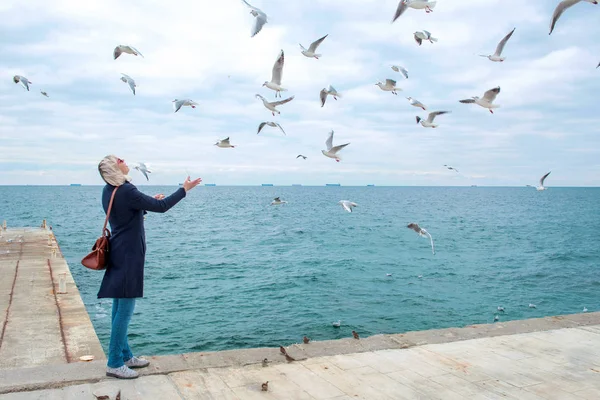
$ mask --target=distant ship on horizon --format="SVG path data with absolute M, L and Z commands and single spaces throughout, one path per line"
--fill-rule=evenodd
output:
M 367 184 L 368 187 L 372 187 L 376 185 L 373 184 Z
M 263 184 L 260 186 L 273 186 L 273 184 Z
M 337 183 L 328 183 L 324 186 L 341 186 L 341 184 Z
M 205 186 L 216 186 L 216 184 L 212 183 L 206 183 Z
M 70 186 L 82 186 L 82 184 L 76 183 L 71 183 Z
M 303 186 L 300 184 L 292 184 L 292 186 Z

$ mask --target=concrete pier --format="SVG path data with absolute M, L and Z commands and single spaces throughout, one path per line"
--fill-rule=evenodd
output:
M 600 399 L 600 312 L 549 317 L 445 329 L 315 342 L 287 345 L 287 351 L 295 360 L 288 363 L 277 347 L 147 357 L 151 362 L 150 366 L 139 371 L 141 376 L 135 380 L 119 380 L 105 377 L 106 360 L 71 275 L 51 232 L 45 229 L 9 229 L 1 232 L 0 242 L 0 400 L 64 399 L 93 400 L 97 398 L 114 399 L 119 391 L 122 400 L 183 399 L 318 399 L 341 400 L 357 399 L 378 400 L 426 399 L 457 400 L 467 399 L 490 400 L 506 399 L 519 400 L 559 399 L 563 400 Z M 66 273 L 67 294 L 58 292 L 58 275 Z M 78 356 L 91 354 L 97 357 L 93 362 L 80 362 Z M 261 391 L 261 385 L 268 380 L 268 391 Z
M 98 359 L 105 359 L 104 353 L 73 279 L 52 231 L 44 228 L 10 228 L 1 231 L 0 248 L 0 375 L 3 369 L 62 364 L 79 361 L 79 356 L 92 355 Z M 62 276 L 66 282 L 66 293 L 59 293 L 59 280 Z

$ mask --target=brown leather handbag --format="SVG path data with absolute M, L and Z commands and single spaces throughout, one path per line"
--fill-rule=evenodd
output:
M 81 260 L 82 265 L 93 270 L 102 270 L 106 269 L 108 259 L 110 231 L 107 229 L 107 225 L 113 202 L 118 186 L 113 191 L 109 204 L 103 228 L 102 235 L 99 239 L 97 239 L 90 253 Z

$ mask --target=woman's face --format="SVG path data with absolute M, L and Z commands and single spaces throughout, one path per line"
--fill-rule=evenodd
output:
M 124 175 L 126 175 L 128 174 L 130 170 L 127 164 L 124 159 L 117 158 L 117 164 L 119 168 Z

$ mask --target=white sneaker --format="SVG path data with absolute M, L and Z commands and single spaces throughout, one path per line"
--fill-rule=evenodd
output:
M 147 360 L 133 356 L 132 358 L 126 361 L 125 360 L 125 365 L 130 368 L 141 368 L 146 367 L 151 363 Z
M 118 368 L 113 368 L 107 367 L 106 377 L 107 376 L 122 379 L 134 379 L 139 377 L 138 373 L 129 368 L 127 365 L 124 365 Z

